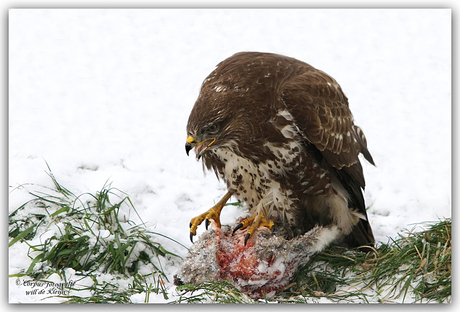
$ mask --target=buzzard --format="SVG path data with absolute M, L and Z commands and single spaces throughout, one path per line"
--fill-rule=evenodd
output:
M 282 229 L 287 237 L 294 237 L 305 233 L 317 225 L 334 230 L 336 242 L 350 247 L 369 246 L 374 244 L 374 238 L 367 216 L 363 193 L 365 182 L 362 166 L 358 157 L 360 152 L 368 162 L 374 165 L 363 131 L 355 125 L 346 97 L 338 83 L 330 76 L 306 63 L 290 57 L 270 53 L 250 52 L 240 52 L 219 63 L 202 84 L 200 93 L 189 117 L 187 126 L 186 153 L 194 148 L 197 160 L 202 159 L 203 167 L 213 171 L 226 183 L 228 191 L 216 205 L 190 221 L 190 238 L 192 242 L 198 226 L 205 220 L 206 229 L 212 219 L 220 228 L 220 212 L 231 195 L 247 206 L 250 216 L 237 224 L 233 231 L 247 229 L 245 244 L 259 227 Z

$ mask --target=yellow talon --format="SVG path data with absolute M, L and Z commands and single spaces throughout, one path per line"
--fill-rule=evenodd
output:
M 208 230 L 209 220 L 214 220 L 215 223 L 216 221 L 216 225 L 219 229 L 221 227 L 220 218 L 221 211 L 231 196 L 231 192 L 227 192 L 225 196 L 214 206 L 204 213 L 196 217 L 191 219 L 190 226 L 190 239 L 193 243 L 193 236 L 195 236 L 197 227 L 206 219 L 205 225 Z
M 256 216 L 257 215 L 253 215 L 253 216 L 246 218 L 240 221 L 240 222 L 234 229 L 232 233 L 232 236 L 237 230 L 246 228 L 251 224 L 252 224 Z
M 238 230 L 247 228 L 250 224 L 250 227 L 247 232 L 244 242 L 245 246 L 250 237 L 252 237 L 253 233 L 260 227 L 266 227 L 273 231 L 275 226 L 274 222 L 270 221 L 268 221 L 266 217 L 262 214 L 257 213 L 252 216 L 241 221 L 235 228 L 232 233 L 233 234 Z

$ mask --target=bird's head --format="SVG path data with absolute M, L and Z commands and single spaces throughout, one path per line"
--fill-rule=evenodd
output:
M 229 131 L 229 123 L 232 115 L 229 111 L 222 94 L 216 93 L 209 84 L 205 81 L 202 86 L 199 96 L 190 114 L 187 125 L 187 137 L 185 147 L 188 156 L 190 151 L 193 147 L 198 161 L 208 150 L 217 148 L 224 143 Z
M 254 114 L 261 114 L 259 101 L 266 101 L 265 93 L 260 92 L 263 84 L 253 83 L 258 80 L 249 75 L 252 71 L 247 71 L 254 66 L 253 61 L 249 59 L 249 63 L 242 66 L 234 66 L 226 61 L 221 62 L 216 68 L 203 82 L 199 96 L 190 114 L 187 126 L 187 138 L 185 148 L 188 156 L 190 150 L 194 148 L 197 161 L 206 153 L 211 150 L 225 147 L 233 150 L 245 144 L 250 144 L 248 137 L 252 139 L 255 135 Z
M 247 114 L 242 107 L 241 103 L 237 102 L 235 96 L 228 92 L 215 92 L 212 87 L 210 92 L 205 83 L 198 99 L 190 114 L 187 126 L 187 137 L 185 147 L 188 156 L 190 150 L 194 149 L 197 161 L 207 152 L 211 150 L 226 147 L 232 148 L 232 142 L 239 141 L 243 133 L 249 131 Z
M 188 131 L 188 135 L 185 146 L 186 152 L 188 156 L 190 151 L 193 147 L 195 149 L 196 159 L 199 160 L 204 153 L 212 146 L 215 144 L 217 144 L 213 147 L 217 147 L 221 143 L 219 139 L 221 132 L 221 122 L 216 121 L 205 125 L 201 126 L 197 129 Z

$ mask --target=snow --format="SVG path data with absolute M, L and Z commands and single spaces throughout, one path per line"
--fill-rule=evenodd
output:
M 186 123 L 202 82 L 218 62 L 239 51 L 262 51 L 279 53 L 300 59 L 333 76 L 347 95 L 356 122 L 366 134 L 369 147 L 377 166 L 373 167 L 362 159 L 367 184 L 365 196 L 371 224 L 377 241 L 382 243 L 418 222 L 433 221 L 451 216 L 451 13 L 449 9 L 360 10 L 310 9 L 256 10 L 212 9 L 121 9 L 113 10 L 11 9 L 9 13 L 9 95 L 9 212 L 29 199 L 26 192 L 14 188 L 27 183 L 53 186 L 47 174 L 47 162 L 60 183 L 77 194 L 99 191 L 107 181 L 129 195 L 142 219 L 152 231 L 162 233 L 190 247 L 188 224 L 191 218 L 205 211 L 225 195 L 225 185 L 211 173 L 203 175 L 201 164 L 185 155 Z M 16 244 L 9 251 L 9 274 L 28 267 L 27 246 Z M 9 302 L 54 302 L 39 295 L 29 296 L 9 278 Z M 220 221 L 231 225 L 244 211 L 230 207 L 223 210 Z M 166 248 L 185 257 L 188 250 L 165 240 Z M 164 302 L 164 298 L 151 295 L 150 302 Z M 172 276 L 179 267 L 171 267 L 166 269 Z M 201 225 L 198 235 L 205 231 Z

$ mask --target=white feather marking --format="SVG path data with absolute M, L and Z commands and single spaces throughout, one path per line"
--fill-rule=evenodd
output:
M 286 120 L 291 121 L 294 119 L 292 115 L 289 111 L 285 110 L 281 110 L 277 112 L 277 115 L 284 117 Z
M 295 132 L 293 127 L 290 125 L 285 125 L 281 130 L 281 132 L 285 138 L 291 139 L 295 136 Z
M 223 92 L 228 90 L 228 88 L 226 86 L 222 85 L 217 85 L 212 88 L 216 91 L 214 92 L 220 92 L 218 93 Z

